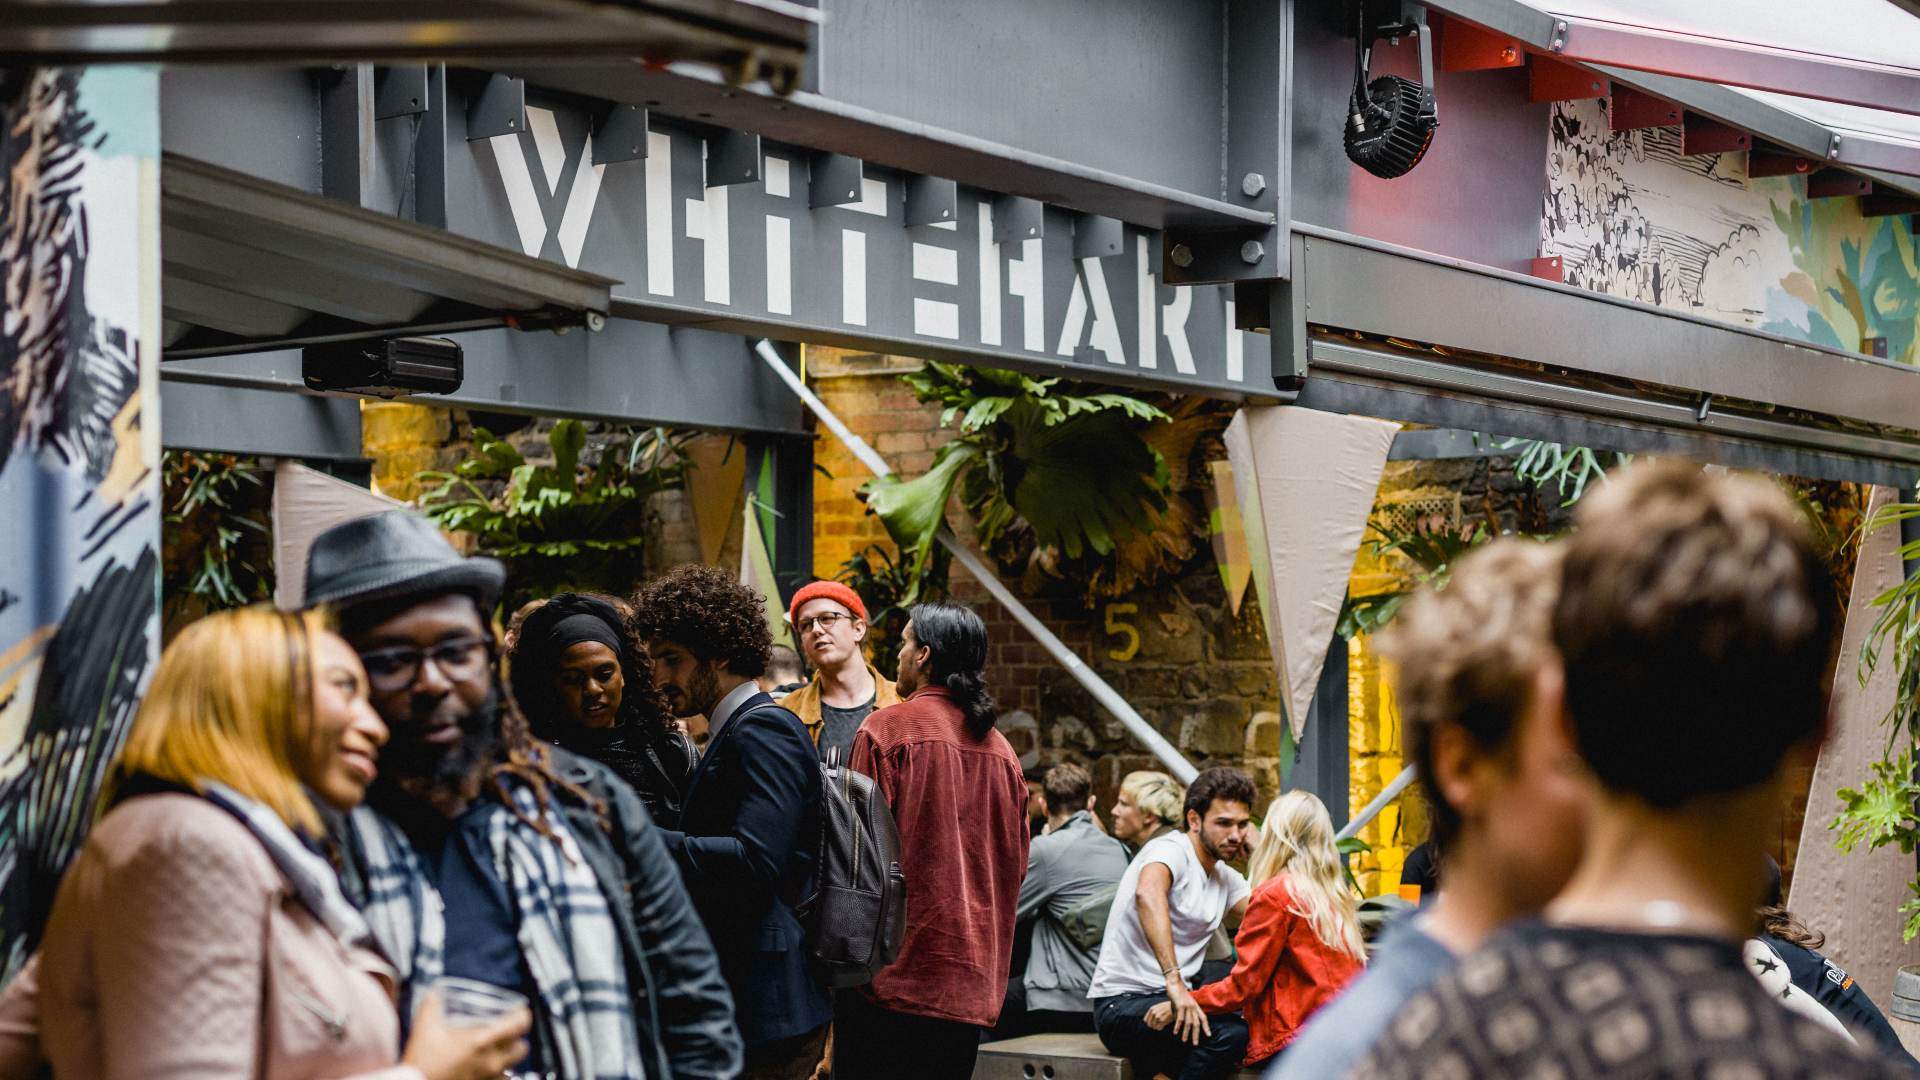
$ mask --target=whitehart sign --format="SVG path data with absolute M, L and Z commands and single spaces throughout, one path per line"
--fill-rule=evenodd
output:
M 723 186 L 707 161 L 707 139 L 659 124 L 648 134 L 645 159 L 595 165 L 587 112 L 554 102 L 530 105 L 528 132 L 454 145 L 448 166 L 450 229 L 621 280 L 617 307 L 662 321 L 1020 368 L 1071 377 L 1233 395 L 1273 391 L 1267 337 L 1234 330 L 1231 291 L 1220 287 L 1168 287 L 1157 281 L 1159 236 L 1130 226 L 1108 231 L 1103 254 L 1075 258 L 1075 214 L 1048 207 L 1038 237 L 996 228 L 994 193 L 960 187 L 949 220 L 907 226 L 905 177 L 874 168 L 830 195 L 846 204 L 813 208 L 811 184 L 821 182 L 808 151 L 767 143 L 759 179 Z

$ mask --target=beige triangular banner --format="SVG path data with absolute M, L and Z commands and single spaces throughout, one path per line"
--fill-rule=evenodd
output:
M 1895 699 L 1895 665 L 1887 654 L 1862 687 L 1857 676 L 1861 645 L 1881 609 L 1870 606 L 1873 598 L 1901 581 L 1900 528 L 1889 525 L 1870 532 L 1861 543 L 1844 625 L 1831 702 L 1832 733 L 1820 752 L 1814 772 L 1796 857 L 1787 907 L 1807 925 L 1826 934 L 1825 953 L 1843 960 L 1846 970 L 1884 1010 L 1890 1007 L 1895 972 L 1903 965 L 1920 963 L 1920 941 L 1902 944 L 1904 917 L 1899 911 L 1915 873 L 1914 856 L 1891 847 L 1841 854 L 1830 826 L 1841 806 L 1835 792 L 1864 782 L 1887 745 L 1885 719 Z M 1869 502 L 1869 517 L 1893 499 L 1891 488 L 1874 487 Z
M 275 467 L 272 517 L 275 558 L 275 604 L 283 610 L 296 610 L 304 603 L 304 581 L 308 551 L 315 537 L 335 525 L 405 506 L 405 504 L 293 462 L 282 461 Z
M 1246 406 L 1230 422 L 1225 439 L 1258 596 L 1281 689 L 1281 701 L 1295 739 L 1300 739 L 1363 537 L 1397 423 L 1288 406 Z
M 733 436 L 708 434 L 690 439 L 684 447 L 693 467 L 687 471 L 685 483 L 704 564 L 717 565 L 743 496 L 746 471 L 746 450 Z
M 1210 541 L 1232 613 L 1237 616 L 1252 578 L 1252 571 L 1245 528 L 1231 465 L 1228 461 L 1211 461 L 1209 465 L 1210 483 L 1207 490 Z
M 774 643 L 794 647 L 794 641 L 771 565 L 771 560 L 759 521 L 755 500 L 748 498 L 744 510 L 744 523 L 740 580 L 746 586 L 759 592 L 763 598 L 764 612 Z

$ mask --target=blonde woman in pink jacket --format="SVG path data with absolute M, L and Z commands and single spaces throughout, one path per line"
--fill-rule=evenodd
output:
M 472 1028 L 449 1026 L 431 994 L 414 1020 L 403 1055 L 391 970 L 371 948 L 366 925 L 342 895 L 329 864 L 312 844 L 323 828 L 314 798 L 339 811 L 357 806 L 374 775 L 387 730 L 368 702 L 366 678 L 356 654 L 317 617 L 252 608 L 212 615 L 186 628 L 163 656 L 124 749 L 108 778 L 106 811 L 63 878 L 36 964 L 22 978 L 38 981 L 35 1005 L 42 1051 L 60 1078 L 343 1078 L 468 1080 L 497 1075 L 524 1055 L 525 1009 Z

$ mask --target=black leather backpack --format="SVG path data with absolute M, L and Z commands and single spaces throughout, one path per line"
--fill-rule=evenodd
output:
M 821 766 L 820 833 L 811 895 L 796 905 L 796 913 L 807 935 L 807 945 L 818 977 L 827 988 L 849 988 L 867 984 L 900 954 L 906 914 L 906 881 L 900 864 L 901 842 L 890 807 L 872 779 L 839 763 L 836 747 Z

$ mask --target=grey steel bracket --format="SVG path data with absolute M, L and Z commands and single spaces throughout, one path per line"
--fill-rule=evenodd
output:
M 445 65 L 435 65 L 428 69 L 426 111 L 422 114 L 416 138 L 416 165 L 411 182 L 414 188 L 414 220 L 439 228 L 447 227 L 447 182 L 449 107 L 447 69 Z
M 1295 280 L 1251 280 L 1234 283 L 1236 329 L 1269 333 L 1271 341 L 1272 375 L 1277 389 L 1285 393 L 1296 393 L 1304 386 L 1307 373 L 1308 319 L 1310 305 L 1306 298 L 1306 290 Z M 1309 239 L 1296 233 L 1290 236 L 1288 244 L 1290 265 L 1298 266 L 1304 262 Z
M 649 113 L 644 107 L 616 103 L 599 122 L 594 133 L 593 165 L 610 164 L 644 159 L 647 155 L 647 138 L 649 127 Z
M 508 134 L 517 134 L 527 130 L 526 105 L 526 84 L 524 80 L 497 74 L 488 75 L 485 86 L 469 105 L 467 115 L 467 140 L 472 141 Z
M 992 206 L 994 220 L 992 238 L 997 243 L 1009 243 L 1041 238 L 1044 234 L 1044 204 L 1034 199 L 1009 195 L 999 195 L 994 198 Z
M 1124 245 L 1124 228 L 1122 222 L 1113 218 L 1090 214 L 1077 214 L 1074 219 L 1073 254 L 1076 259 L 1114 256 L 1122 253 Z
M 393 67 L 376 67 L 374 73 L 375 94 L 374 109 L 375 120 L 423 114 L 428 107 L 428 69 L 424 66 L 406 65 Z
M 1262 212 L 1270 224 L 1207 228 L 1169 226 L 1165 235 L 1164 281 L 1176 285 L 1282 279 L 1290 275 L 1290 247 L 1286 239 L 1292 185 L 1293 55 L 1295 4 L 1276 2 L 1228 3 L 1227 7 L 1226 106 L 1224 198 L 1240 209 Z M 1329 133 L 1333 153 L 1338 153 L 1339 131 Z
M 713 187 L 760 181 L 763 169 L 762 142 L 761 135 L 727 129 L 717 129 L 706 138 L 706 186 Z
M 911 226 L 922 226 L 955 220 L 957 213 L 957 183 L 950 179 L 913 175 L 906 178 L 906 225 Z
M 809 205 L 815 209 L 856 203 L 861 201 L 864 176 L 864 164 L 860 159 L 835 153 L 818 153 L 812 157 L 810 166 Z

